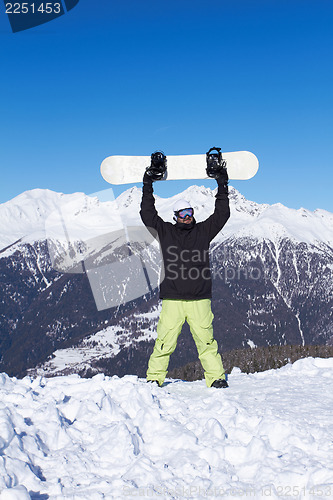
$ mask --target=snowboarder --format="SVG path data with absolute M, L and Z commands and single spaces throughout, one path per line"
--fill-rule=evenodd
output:
M 214 213 L 204 221 L 197 223 L 194 217 L 194 209 L 188 201 L 179 199 L 173 208 L 175 224 L 163 220 L 156 211 L 153 193 L 153 181 L 162 179 L 166 170 L 166 157 L 160 152 L 152 153 L 152 164 L 146 169 L 143 179 L 143 191 L 140 215 L 143 222 L 147 228 L 157 233 L 163 257 L 165 277 L 160 284 L 160 299 L 162 299 L 162 308 L 157 328 L 157 337 L 154 348 L 149 360 L 147 374 L 147 381 L 156 382 L 161 386 L 166 376 L 170 357 L 176 348 L 178 336 L 186 319 L 188 323 L 198 351 L 198 355 L 204 370 L 207 387 L 223 388 L 228 387 L 222 362 L 216 341 L 213 336 L 213 314 L 211 309 L 212 284 L 209 260 L 209 244 L 224 226 L 230 215 L 228 195 L 228 175 L 219 148 L 213 148 L 218 150 L 218 154 L 207 154 L 207 175 L 217 180 L 218 187 Z

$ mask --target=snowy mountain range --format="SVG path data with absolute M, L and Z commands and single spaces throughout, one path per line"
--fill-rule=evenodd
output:
M 133 187 L 114 200 L 111 189 L 91 197 L 79 192 L 69 195 L 38 189 L 27 192 L 0 206 L 0 274 L 1 278 L 0 343 L 0 369 L 11 375 L 23 375 L 27 373 L 57 374 L 103 372 L 110 375 L 132 373 L 143 376 L 154 338 L 160 307 L 157 294 L 160 260 L 158 245 L 147 237 L 139 217 L 141 190 Z M 290 209 L 280 204 L 266 205 L 247 200 L 235 188 L 230 188 L 231 218 L 212 244 L 213 304 L 215 337 L 223 351 L 239 347 L 291 344 L 333 344 L 332 302 L 333 274 L 333 214 L 323 210 Z M 157 209 L 164 220 L 172 220 L 171 206 L 178 197 L 188 199 L 194 208 L 197 221 L 204 220 L 214 209 L 215 191 L 208 188 L 193 186 L 175 197 L 165 199 L 155 196 Z M 196 359 L 196 350 L 185 326 L 177 349 L 171 360 L 171 368 Z

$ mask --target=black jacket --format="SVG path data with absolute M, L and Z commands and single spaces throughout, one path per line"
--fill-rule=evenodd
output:
M 190 225 L 176 222 L 175 224 L 163 221 L 156 211 L 152 183 L 145 175 L 140 215 L 143 222 L 148 229 L 152 228 L 158 235 L 164 262 L 164 274 L 162 270 L 160 289 L 160 299 L 197 300 L 211 298 L 212 290 L 212 284 L 209 260 L 209 246 L 211 241 L 223 227 L 230 216 L 229 202 L 227 188 L 218 181 L 218 191 L 216 196 L 215 209 L 213 214 L 203 222 L 196 223 L 195 219 Z

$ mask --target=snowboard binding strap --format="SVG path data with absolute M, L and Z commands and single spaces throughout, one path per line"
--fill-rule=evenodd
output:
M 161 151 L 155 151 L 151 156 L 151 164 L 148 168 L 147 166 L 146 172 L 152 179 L 154 181 L 162 180 L 165 176 L 167 167 L 167 162 L 166 155 Z
M 226 167 L 227 163 L 225 159 L 222 158 L 221 148 L 213 147 L 206 153 L 206 162 L 207 166 L 206 168 L 207 176 L 213 178 L 217 178 L 223 171 Z

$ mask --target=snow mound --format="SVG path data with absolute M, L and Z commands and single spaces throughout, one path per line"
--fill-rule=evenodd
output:
M 25 377 L 22 381 L 0 374 L 0 499 L 118 499 L 134 497 L 171 499 L 240 498 L 263 498 L 284 499 L 292 497 L 298 499 L 333 498 L 332 405 L 333 359 L 308 358 L 276 370 L 248 375 L 235 368 L 229 377 L 229 390 L 207 389 L 203 381 L 191 382 L 175 381 L 160 388 L 134 376 L 116 377 L 95 376 L 91 379 L 82 379 L 76 375 L 46 379 Z

